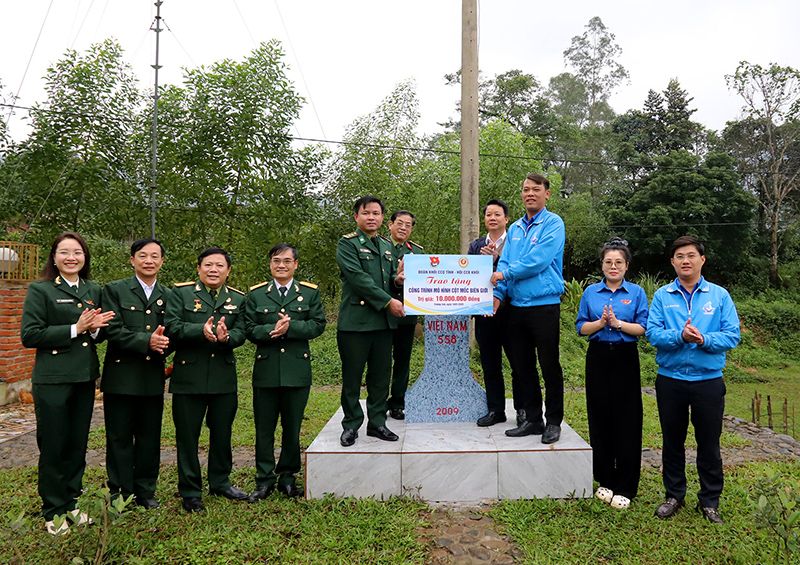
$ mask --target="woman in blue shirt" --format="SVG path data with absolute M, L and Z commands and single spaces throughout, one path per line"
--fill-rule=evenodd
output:
M 593 450 L 593 476 L 600 486 L 594 495 L 617 508 L 627 508 L 637 493 L 640 475 L 643 412 L 641 395 L 640 368 L 637 345 L 638 337 L 644 334 L 648 315 L 647 295 L 641 287 L 624 279 L 631 260 L 631 254 L 626 241 L 616 237 L 605 243 L 601 251 L 601 262 L 604 279 L 600 282 L 589 286 L 582 295 L 576 325 L 579 335 L 590 336 L 586 360 L 586 389 L 587 411 L 590 439 Z

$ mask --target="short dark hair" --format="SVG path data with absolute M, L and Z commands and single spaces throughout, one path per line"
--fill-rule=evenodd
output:
M 230 268 L 232 263 L 230 255 L 226 251 L 219 247 L 210 247 L 201 252 L 198 258 L 198 267 L 201 263 L 204 258 L 214 254 L 221 254 L 224 256 L 228 266 Z
M 489 206 L 494 205 L 501 207 L 503 209 L 505 217 L 509 217 L 509 208 L 507 204 L 503 201 L 499 199 L 491 199 L 486 204 L 483 209 L 482 214 L 485 215 L 487 210 Z
M 529 180 L 537 184 L 540 184 L 544 186 L 546 190 L 550 190 L 550 183 L 548 179 L 542 175 L 538 173 L 532 173 L 528 174 L 525 180 Z M 523 185 L 524 187 L 524 180 Z
M 142 238 L 135 241 L 131 244 L 131 249 L 130 254 L 132 258 L 136 252 L 140 251 L 144 247 L 149 244 L 154 243 L 158 245 L 161 251 L 161 256 L 164 257 L 165 255 L 165 250 L 162 244 L 157 239 L 153 238 Z
M 679 237 L 672 243 L 670 251 L 670 257 L 674 257 L 676 250 L 682 247 L 691 245 L 695 247 L 700 256 L 704 256 L 705 252 L 704 244 L 696 237 L 687 235 L 684 235 Z
M 607 252 L 613 250 L 621 251 L 623 253 L 626 263 L 630 263 L 632 259 L 632 255 L 626 240 L 615 236 L 605 243 L 604 244 L 600 251 L 600 261 L 604 260 Z
M 299 255 L 297 249 L 293 246 L 287 243 L 278 243 L 270 249 L 269 253 L 269 257 L 271 258 L 276 255 L 283 253 L 287 249 L 292 251 L 292 254 L 295 261 L 298 261 Z
M 373 196 L 365 196 L 360 198 L 355 202 L 354 207 L 354 214 L 358 214 L 360 209 L 366 206 L 371 203 L 377 203 L 380 205 L 382 213 L 385 213 L 385 206 L 382 201 L 378 198 Z
M 407 215 L 411 217 L 412 221 L 412 226 L 416 225 L 415 224 L 415 218 L 414 214 L 407 210 L 399 210 L 394 212 L 391 216 L 390 221 L 392 222 L 396 221 L 397 217 L 401 216 L 402 215 Z
M 56 237 L 53 243 L 47 260 L 39 276 L 39 280 L 45 280 L 54 281 L 60 274 L 55 262 L 55 254 L 58 246 L 64 239 L 72 239 L 78 242 L 82 249 L 84 254 L 84 264 L 81 270 L 79 271 L 78 276 L 86 280 L 90 279 L 90 263 L 91 261 L 89 248 L 85 240 L 76 232 L 68 231 L 60 234 Z

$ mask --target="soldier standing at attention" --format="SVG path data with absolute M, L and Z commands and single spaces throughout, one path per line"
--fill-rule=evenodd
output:
M 392 330 L 397 327 L 397 318 L 405 316 L 402 301 L 392 297 L 391 291 L 401 285 L 404 277 L 392 252 L 392 244 L 388 238 L 377 234 L 383 221 L 385 208 L 381 200 L 370 195 L 355 201 L 354 214 L 357 230 L 342 237 L 337 244 L 337 263 L 341 272 L 342 293 L 337 328 L 337 342 L 342 364 L 342 386 L 341 401 L 344 414 L 340 444 L 346 447 L 354 445 L 364 418 L 359 399 L 362 376 L 367 365 L 367 408 L 368 414 L 367 435 L 387 441 L 397 441 L 398 436 L 385 426 L 391 367 Z
M 231 255 L 217 247 L 210 247 L 198 256 L 198 281 L 176 284 L 168 299 L 165 316 L 167 333 L 175 353 L 170 386 L 178 456 L 178 488 L 183 500 L 183 508 L 189 512 L 203 512 L 201 471 L 198 455 L 198 444 L 204 417 L 209 431 L 208 477 L 210 494 L 222 496 L 232 500 L 246 500 L 249 494 L 232 485 L 229 479 L 232 466 L 231 432 L 238 405 L 236 368 L 234 350 L 245 342 L 244 293 L 225 284 L 231 269 Z
M 392 357 L 393 361 L 390 395 L 388 402 L 389 415 L 393 418 L 402 421 L 405 417 L 405 394 L 408 387 L 410 371 L 410 362 L 418 316 L 405 316 L 397 320 L 397 327 L 393 331 Z M 415 223 L 414 214 L 406 210 L 400 210 L 393 213 L 388 224 L 391 235 L 393 255 L 398 262 L 407 254 L 420 254 L 425 253 L 423 247 L 409 240 Z M 393 297 L 403 303 L 403 296 L 402 289 L 398 289 L 391 293 Z
M 124 497 L 135 496 L 135 503 L 146 508 L 159 508 L 155 495 L 160 463 L 160 447 L 165 375 L 164 366 L 169 340 L 164 334 L 164 312 L 170 291 L 157 281 L 157 275 L 164 261 L 164 247 L 154 238 L 144 238 L 134 242 L 131 247 L 130 261 L 135 273 L 133 277 L 108 283 L 103 290 L 102 299 L 105 306 L 119 314 L 109 322 L 107 332 L 108 346 L 105 358 L 101 386 L 104 396 L 104 411 L 107 441 L 107 460 L 108 486 L 112 494 L 120 494 Z
M 285 243 L 279 243 L 270 250 L 270 270 L 274 279 L 251 287 L 246 306 L 246 335 L 257 347 L 253 372 L 253 402 L 256 436 L 256 489 L 250 496 L 250 503 L 265 498 L 276 489 L 290 497 L 301 497 L 305 492 L 296 486 L 295 476 L 301 469 L 300 430 L 312 380 L 309 340 L 320 336 L 325 329 L 326 321 L 317 285 L 307 282 L 295 282 L 294 275 L 299 265 L 297 248 Z M 281 455 L 276 467 L 274 451 L 274 437 L 279 415 L 282 428 Z

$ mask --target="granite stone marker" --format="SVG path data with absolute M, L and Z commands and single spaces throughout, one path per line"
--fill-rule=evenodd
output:
M 406 394 L 406 422 L 411 423 L 434 422 L 473 422 L 487 413 L 486 392 L 475 380 L 469 366 L 469 316 L 438 316 L 428 315 L 424 318 L 425 340 L 425 366 L 419 378 Z

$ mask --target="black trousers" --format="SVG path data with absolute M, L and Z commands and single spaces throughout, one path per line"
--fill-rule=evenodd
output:
M 589 343 L 586 359 L 586 401 L 590 441 L 593 451 L 593 478 L 603 487 L 611 489 L 614 493 L 632 499 L 636 496 L 640 479 L 643 413 L 640 378 L 640 367 L 637 344 L 633 342 L 613 344 L 592 339 Z
M 537 367 L 538 360 L 545 386 L 545 416 L 547 424 L 560 425 L 563 420 L 563 374 L 559 359 L 560 319 L 560 304 L 540 306 L 522 307 L 508 306 L 508 316 L 509 338 L 512 350 L 512 366 L 519 379 L 519 387 L 527 420 L 534 423 L 542 423 L 542 395 Z
M 687 490 L 685 467 L 685 442 L 690 419 L 695 431 L 697 446 L 697 458 L 696 463 L 700 485 L 698 500 L 702 506 L 717 508 L 724 481 L 720 445 L 726 388 L 722 378 L 697 381 L 688 381 L 666 377 L 659 374 L 656 381 L 657 402 L 663 438 L 663 479 L 666 495 L 683 501 Z
M 104 410 L 106 431 L 108 486 L 112 493 L 120 493 L 126 497 L 133 494 L 140 499 L 154 498 L 160 465 L 160 448 L 163 406 L 163 394 L 148 396 L 106 393 L 104 395 Z
M 505 386 L 502 365 L 502 355 L 504 350 L 510 364 L 512 359 L 511 346 L 509 338 L 507 308 L 502 308 L 492 317 L 475 316 L 475 335 L 479 348 L 487 399 L 488 411 L 505 413 Z M 512 391 L 515 410 L 523 409 L 522 397 L 519 388 L 518 377 L 512 366 Z
M 77 500 L 82 490 L 82 480 L 85 469 L 88 438 L 94 402 L 95 381 L 77 383 L 33 384 L 32 389 L 37 426 L 36 437 L 40 453 L 38 465 L 38 491 L 42 501 L 42 514 L 47 521 L 51 521 L 54 517 L 75 509 Z

